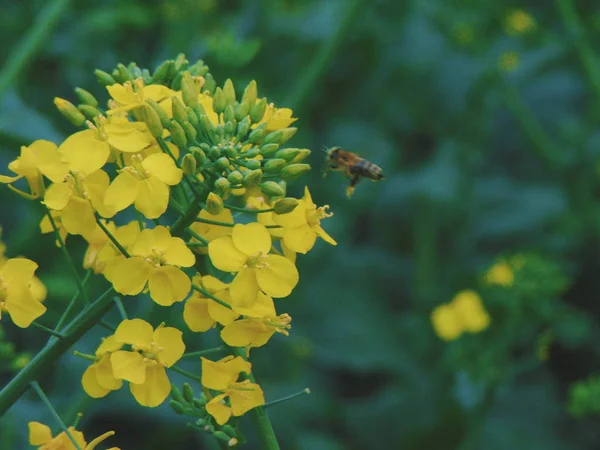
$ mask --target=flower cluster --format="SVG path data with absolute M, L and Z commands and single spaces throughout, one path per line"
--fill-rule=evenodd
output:
M 48 426 L 39 422 L 29 422 L 28 426 L 29 430 L 29 442 L 32 446 L 36 446 L 40 450 L 77 450 L 74 441 L 81 450 L 93 450 L 101 443 L 116 433 L 113 431 L 107 432 L 87 443 L 83 434 L 74 427 L 68 427 L 69 435 L 64 431 L 53 437 L 51 430 Z M 112 447 L 107 450 L 121 450 L 117 447 Z
M 476 333 L 483 331 L 489 326 L 490 318 L 484 307 L 480 297 L 475 291 L 469 290 L 465 290 L 456 294 L 450 303 L 440 305 L 434 309 L 431 315 L 431 319 L 435 332 L 441 339 L 449 341 L 457 339 L 465 332 Z

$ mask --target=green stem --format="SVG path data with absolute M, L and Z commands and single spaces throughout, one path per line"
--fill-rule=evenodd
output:
M 58 322 L 55 327 L 55 330 L 59 331 L 63 325 L 74 306 L 76 301 L 80 294 L 79 289 L 72 297 L 67 307 L 62 314 Z M 84 288 L 92 273 L 92 270 L 88 270 L 82 281 Z
M 129 258 L 130 256 L 126 249 L 121 245 L 115 237 L 107 228 L 102 222 L 98 216 L 96 216 L 96 221 L 97 223 L 111 241 L 117 248 L 125 257 Z
M 26 67 L 37 52 L 47 43 L 49 35 L 57 25 L 61 16 L 70 4 L 70 0 L 53 0 L 48 2 L 46 7 L 41 11 L 36 21 L 27 31 L 17 45 L 13 46 L 13 50 L 3 64 L 3 68 L 0 74 L 0 99 L 17 77 Z
M 49 210 L 46 210 L 46 213 L 53 228 L 56 236 L 60 244 L 60 248 L 65 257 L 68 261 L 74 276 L 77 285 L 80 292 L 83 297 L 86 304 L 90 305 L 90 300 L 85 290 L 77 268 L 66 247 L 66 245 L 60 234 L 59 230 Z
M 267 403 L 265 403 L 264 407 L 266 408 L 295 398 L 301 396 L 301 395 L 310 394 L 310 388 L 306 388 L 301 391 L 296 393 Z
M 123 320 L 128 320 L 128 316 L 126 311 L 120 298 L 121 297 L 116 296 L 112 298 L 114 299 L 113 300 L 117 306 L 118 309 L 121 316 Z
M 201 383 L 202 382 L 201 377 L 198 376 L 186 371 L 186 370 L 180 368 L 175 366 L 171 366 L 169 369 L 197 382 Z
M 362 0 L 354 0 L 348 5 L 344 15 L 340 19 L 338 28 L 328 41 L 320 48 L 307 69 L 303 71 L 303 76 L 288 97 L 284 104 L 296 111 L 301 109 L 306 101 L 314 91 L 316 85 L 331 63 L 340 47 L 346 39 L 346 36 L 354 23 L 364 1 Z
M 206 247 L 207 245 L 207 243 L 201 242 L 194 242 L 190 243 L 186 243 L 186 246 L 189 248 Z
M 65 338 L 63 334 L 36 322 L 32 322 L 31 325 L 51 335 L 60 339 L 64 339 Z
M 212 294 L 196 285 L 192 283 L 192 289 L 195 290 L 200 293 L 206 297 L 211 299 L 223 306 L 231 310 L 232 310 L 232 306 L 227 303 L 212 295 Z
M 194 238 L 198 240 L 203 246 L 207 246 L 209 242 L 197 233 L 192 230 L 193 229 L 187 228 L 186 231 L 188 233 Z M 188 246 L 195 243 L 187 243 Z
M 218 226 L 229 227 L 233 227 L 237 224 L 233 223 L 232 223 L 216 221 L 199 217 L 198 217 L 194 219 L 194 222 L 197 222 L 209 224 Z
M 264 213 L 273 212 L 274 210 L 273 208 L 265 209 L 248 209 L 227 204 L 225 204 L 224 207 L 231 210 L 241 212 L 252 214 Z
M 419 198 L 415 205 L 414 251 L 415 267 L 415 296 L 421 308 L 428 308 L 432 305 L 428 304 L 434 297 L 435 276 L 437 257 L 437 230 L 434 206 L 430 200 L 426 198 Z
M 48 398 L 43 391 L 39 385 L 36 381 L 32 381 L 31 386 L 36 392 L 42 401 L 50 411 L 52 415 L 59 424 L 62 429 L 66 434 L 73 444 L 77 450 L 82 450 L 81 448 L 68 428 L 52 405 Z
M 111 287 L 76 317 L 71 322 L 63 331 L 64 339 L 58 339 L 49 343 L 39 352 L 32 359 L 0 392 L 0 417 L 23 395 L 30 383 L 40 376 L 46 376 L 52 365 L 75 343 L 90 329 L 91 329 L 110 308 L 113 303 L 110 294 L 114 291 Z
M 183 358 L 199 357 L 208 355 L 224 351 L 224 347 L 214 347 L 216 348 L 212 348 L 194 352 L 184 353 L 182 357 Z
M 193 202 L 188 208 L 176 221 L 171 229 L 171 235 L 175 237 L 180 237 L 183 233 L 186 228 L 193 223 L 195 218 L 201 210 L 201 202 Z

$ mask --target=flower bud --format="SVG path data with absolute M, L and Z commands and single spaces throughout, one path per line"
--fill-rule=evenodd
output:
M 230 146 L 227 146 L 222 149 L 222 153 L 229 158 L 233 158 L 232 159 L 237 157 L 237 152 L 235 148 L 233 146 L 229 145 Z
M 194 406 L 200 409 L 203 409 L 207 403 L 207 400 L 205 396 L 203 395 L 199 398 L 194 398 L 193 403 Z
M 206 65 L 205 65 L 203 60 L 199 60 L 187 69 L 194 76 L 200 76 L 204 77 L 207 73 L 209 69 Z
M 225 108 L 223 115 L 224 122 L 231 121 L 235 119 L 235 115 L 234 110 L 232 105 L 228 104 Z
M 193 390 L 190 384 L 186 382 L 184 382 L 182 388 L 182 394 L 185 401 L 189 403 L 193 402 L 194 396 Z
M 215 431 L 213 434 L 215 438 L 222 441 L 227 442 L 232 438 L 222 431 Z
M 296 198 L 286 197 L 276 202 L 273 209 L 276 214 L 286 214 L 292 212 L 300 202 Z
M 260 149 L 256 147 L 252 147 L 250 148 L 241 154 L 241 156 L 247 159 L 251 159 L 256 157 L 260 152 Z
M 241 103 L 237 105 L 236 104 L 234 111 L 236 120 L 240 121 L 248 115 L 250 107 L 248 103 Z
M 215 167 L 219 170 L 221 171 L 224 170 L 230 166 L 230 162 L 229 162 L 228 158 L 223 156 L 224 157 L 220 157 L 215 163 Z
M 249 114 L 251 119 L 253 123 L 257 123 L 261 121 L 264 116 L 267 106 L 267 102 L 265 98 L 263 98 L 255 103 L 251 108 Z
M 54 98 L 54 103 L 57 108 L 63 116 L 76 126 L 80 126 L 84 124 L 86 118 L 77 108 L 77 107 L 70 102 L 64 99 L 57 97 Z
M 172 110 L 173 118 L 181 125 L 187 121 L 187 112 L 183 103 L 177 96 L 171 97 L 172 103 Z
M 221 150 L 220 148 L 216 146 L 213 146 L 209 149 L 208 154 L 209 158 L 212 160 L 214 160 L 220 157 L 221 155 Z
M 206 133 L 212 133 L 215 127 L 214 126 L 206 114 L 205 114 L 201 116 L 200 117 L 200 125 L 202 130 Z
M 195 113 L 194 109 L 188 106 L 186 107 L 187 119 L 196 129 L 198 127 L 199 123 L 199 116 Z
M 259 183 L 263 174 L 262 170 L 258 169 L 256 170 L 250 170 L 246 172 L 245 171 L 244 177 L 243 184 L 246 188 L 251 186 Z
M 280 185 L 275 182 L 271 181 L 266 181 L 268 182 L 264 182 L 259 185 L 263 193 L 264 193 L 269 196 L 274 197 L 282 196 L 286 195 L 284 190 Z
M 205 82 L 203 87 L 204 89 L 203 93 L 204 92 L 208 92 L 212 94 L 215 92 L 216 87 L 216 83 L 212 74 L 208 73 L 207 73 L 205 77 Z
M 230 183 L 226 178 L 222 177 L 221 177 L 216 180 L 214 185 L 216 191 L 219 195 L 224 196 L 229 192 L 230 187 Z
M 94 73 L 97 79 L 98 83 L 104 86 L 110 86 L 116 84 L 116 80 L 112 77 L 112 75 L 106 72 L 99 69 L 95 69 Z
M 311 150 L 307 149 L 300 149 L 298 153 L 290 162 L 295 163 L 299 163 L 303 161 L 311 154 Z
M 223 91 L 225 98 L 227 104 L 232 106 L 235 104 L 236 100 L 236 96 L 234 87 L 233 83 L 231 79 L 227 79 L 224 84 Z
M 98 102 L 97 100 L 91 93 L 84 89 L 77 87 L 74 90 L 76 94 L 82 103 L 89 106 L 96 107 L 98 106 Z
M 226 425 L 221 426 L 221 431 L 222 431 L 227 434 L 231 437 L 236 437 L 237 435 L 237 433 L 234 427 L 230 426 L 232 425 L 224 424 Z
M 206 205 L 206 209 L 209 213 L 213 215 L 217 215 L 221 213 L 224 208 L 224 204 L 222 198 L 216 194 L 212 192 L 210 192 L 207 198 Z
M 265 144 L 267 145 L 262 145 L 260 148 L 260 153 L 263 157 L 268 158 L 274 155 L 279 148 L 279 144 Z
M 184 131 L 180 124 L 176 121 L 172 119 L 169 130 L 171 134 L 171 139 L 174 144 L 181 148 L 185 148 L 187 144 L 187 139 Z
M 169 86 L 171 89 L 177 91 L 181 90 L 182 76 L 182 72 L 176 72 Z
M 261 168 L 261 163 L 259 160 L 253 159 L 248 159 L 245 164 L 246 164 L 246 167 L 251 170 L 255 170 Z
M 129 70 L 124 64 L 118 62 L 117 66 L 118 76 L 116 79 L 122 83 L 129 81 L 133 81 L 135 79 Z
M 257 98 L 257 84 L 255 80 L 252 80 L 245 89 L 243 94 L 241 103 L 245 103 L 248 105 L 248 109 L 252 108 L 256 102 Z
M 294 136 L 298 128 L 291 127 L 289 128 L 285 128 L 274 131 L 268 134 L 264 139 L 264 144 L 276 143 L 281 145 L 286 142 Z
M 181 391 L 177 386 L 173 385 L 171 387 L 171 396 L 174 400 L 179 402 L 183 401 L 183 397 Z
M 224 130 L 226 135 L 228 136 L 232 136 L 236 128 L 237 124 L 235 118 L 231 120 L 226 122 L 224 126 Z M 227 107 L 230 108 L 230 106 Z
M 183 156 L 181 164 L 181 168 L 184 174 L 188 175 L 190 176 L 196 174 L 197 162 L 196 160 L 192 154 L 188 153 Z
M 185 408 L 182 404 L 175 400 L 170 400 L 169 404 L 173 411 L 181 415 L 185 414 Z
M 264 172 L 268 174 L 271 174 L 279 172 L 280 170 L 284 168 L 287 163 L 286 160 L 282 159 L 273 159 L 266 161 L 266 162 L 263 167 Z
M 145 85 L 147 85 L 151 84 L 151 77 L 150 73 L 148 69 L 144 68 L 143 70 L 142 68 L 142 73 L 141 77 L 143 80 Z
M 255 144 L 261 141 L 264 137 L 266 133 L 266 129 L 267 125 L 266 123 L 263 123 L 252 131 L 250 134 L 248 139 L 250 143 L 254 143 Z
M 281 173 L 282 179 L 287 179 L 299 176 L 311 170 L 311 166 L 308 164 L 299 163 L 301 164 L 293 164 L 289 165 L 282 169 Z
M 250 130 L 251 125 L 251 121 L 249 117 L 247 116 L 242 119 L 241 120 L 238 124 L 236 137 L 240 141 L 244 140 L 244 139 Z
M 194 146 L 189 148 L 190 153 L 193 155 L 196 162 L 198 166 L 202 167 L 206 161 L 206 155 L 204 151 L 200 148 Z
M 87 119 L 92 120 L 96 117 L 103 114 L 98 110 L 98 109 L 92 106 L 85 104 L 81 104 L 76 108 L 84 114 Z
M 169 117 L 164 109 L 155 101 L 151 99 L 146 99 L 146 101 L 145 102 L 153 108 L 157 114 L 163 127 L 165 128 L 169 128 L 171 119 Z
M 128 68 L 129 71 L 134 79 L 141 78 L 142 76 L 142 72 L 140 68 L 134 63 L 131 63 Z
M 297 156 L 300 151 L 300 149 L 294 148 L 285 148 L 287 149 L 282 149 L 276 152 L 274 155 L 275 158 L 281 158 L 288 162 L 292 160 L 293 158 Z
M 167 60 L 160 65 L 154 72 L 152 76 L 152 84 L 167 84 L 167 80 L 170 80 L 169 74 L 173 67 L 175 63 L 171 60 Z
M 217 87 L 215 91 L 213 102 L 213 107 L 214 111 L 218 114 L 223 113 L 227 105 L 227 103 L 225 95 L 220 87 Z
M 163 127 L 159 116 L 155 109 L 149 104 L 145 103 L 141 109 L 143 120 L 150 132 L 153 137 L 157 138 L 162 137 L 163 131 Z
M 189 63 L 184 53 L 179 53 L 176 58 L 174 64 L 176 70 L 178 71 L 185 70 L 187 67 Z
M 187 121 L 182 124 L 182 127 L 186 135 L 188 142 L 194 141 L 197 135 L 197 130 L 192 126 L 190 122 Z
M 196 87 L 196 84 L 191 74 L 187 71 L 182 74 L 181 88 L 182 96 L 184 103 L 188 106 L 192 108 L 196 107 L 199 103 L 198 96 L 199 93 Z
M 239 171 L 235 170 L 230 173 L 227 178 L 229 182 L 233 185 L 237 185 L 241 184 L 243 180 L 243 176 Z

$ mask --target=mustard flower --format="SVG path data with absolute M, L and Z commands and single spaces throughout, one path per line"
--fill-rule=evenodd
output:
M 273 103 L 267 105 L 263 118 L 257 124 L 253 125 L 253 129 L 263 123 L 267 123 L 267 131 L 269 132 L 289 127 L 289 126 L 298 119 L 292 117 L 293 111 L 288 108 L 276 108 Z
M 123 347 L 123 343 L 117 341 L 114 335 L 104 338 L 95 353 L 97 360 L 87 368 L 83 375 L 81 380 L 84 390 L 90 397 L 97 398 L 101 398 L 107 395 L 110 391 L 121 389 L 123 380 L 115 378 L 110 359 L 110 355 Z
M 187 247 L 182 239 L 171 236 L 169 230 L 163 226 L 158 226 L 153 229 L 146 229 L 141 232 L 138 239 L 131 247 L 130 258 L 121 259 L 111 264 L 110 273 L 110 280 L 117 292 L 127 295 L 135 295 L 140 293 L 147 285 L 153 300 L 160 305 L 169 306 L 184 299 L 191 289 L 191 279 L 178 267 L 191 267 L 195 261 L 194 255 Z
M 250 308 L 236 308 L 236 312 L 243 314 L 245 318 L 236 321 L 225 325 L 220 334 L 223 341 L 229 346 L 250 348 L 255 347 L 260 347 L 266 344 L 276 331 L 287 336 L 289 333 L 291 318 L 288 314 L 277 315 L 275 309 L 274 304 L 272 299 L 263 293 L 259 293 L 255 304 Z
M 64 226 L 62 222 L 62 215 L 60 211 L 50 210 L 49 212 L 53 219 L 58 230 L 59 236 L 61 237 L 62 241 L 66 243 L 66 240 L 69 233 Z M 44 215 L 40 222 L 40 230 L 41 234 L 54 233 L 54 229 L 51 222 L 47 215 Z M 57 237 L 56 241 L 56 246 L 60 247 L 60 242 Z
M 137 402 L 144 406 L 153 407 L 160 405 L 169 395 L 171 387 L 165 368 L 171 367 L 180 359 L 186 349 L 182 339 L 182 332 L 176 328 L 159 326 L 155 331 L 149 323 L 141 319 L 123 320 L 117 328 L 114 335 L 116 342 L 131 345 L 132 351 L 119 350 L 111 354 L 110 358 L 115 378 L 130 381 L 130 389 Z
M 329 206 L 317 207 L 314 203 L 307 186 L 305 192 L 304 196 L 293 211 L 289 213 L 280 215 L 274 214 L 272 216 L 273 221 L 284 228 L 283 233 L 283 242 L 287 248 L 296 252 L 305 254 L 314 246 L 317 237 L 320 237 L 326 242 L 332 245 L 337 245 L 336 241 L 327 234 L 320 225 L 320 220 L 330 217 L 334 214 L 326 212 Z
M 41 197 L 45 191 L 43 175 L 53 182 L 61 182 L 68 172 L 68 165 L 62 161 L 62 156 L 56 144 L 43 140 L 38 140 L 27 146 L 22 146 L 20 156 L 8 165 L 9 170 L 17 174 L 16 176 L 8 176 L 0 175 L 0 183 L 8 184 L 10 188 L 19 194 L 27 198 L 32 199 Z M 13 187 L 11 184 L 24 177 L 29 185 L 30 195 Z
M 259 385 L 246 380 L 241 382 L 237 381 L 241 372 L 250 373 L 251 364 L 240 357 L 229 356 L 215 362 L 202 357 L 202 385 L 206 388 L 221 392 L 206 404 L 206 411 L 213 416 L 218 424 L 222 425 L 226 423 L 231 416 L 241 416 L 250 410 L 265 403 L 263 391 Z M 225 402 L 225 398 L 229 398 L 230 407 Z
M 126 258 L 110 239 L 105 244 L 99 251 L 96 258 L 96 265 L 102 268 L 102 272 L 107 279 L 112 283 L 112 275 L 115 263 Z M 133 245 L 138 239 L 141 232 L 139 222 L 137 221 L 132 221 L 127 224 L 116 228 L 112 234 L 122 247 L 129 251 Z M 108 230 L 112 232 L 112 226 L 107 226 Z
M 118 212 L 133 204 L 146 218 L 151 219 L 160 217 L 167 210 L 169 198 L 169 186 L 174 186 L 181 181 L 183 174 L 169 155 L 162 153 L 154 153 L 144 159 L 141 155 L 132 155 L 131 164 L 119 170 L 119 174 L 112 182 L 106 191 L 105 202 L 107 206 Z
M 457 339 L 463 333 L 463 326 L 454 309 L 450 304 L 442 304 L 434 309 L 431 315 L 431 319 L 436 335 L 444 340 L 449 341 Z
M 477 333 L 482 331 L 488 327 L 490 322 L 490 318 L 482 303 L 481 299 L 477 293 L 471 290 L 465 290 L 456 294 L 450 303 L 440 305 L 434 309 L 431 315 L 432 324 L 437 335 L 444 340 L 453 340 L 458 338 L 463 332 Z
M 232 229 L 229 227 L 199 222 L 194 222 L 189 228 L 194 232 L 204 238 L 208 243 L 215 239 L 231 234 Z M 232 214 L 229 209 L 224 209 L 218 214 L 210 214 L 207 210 L 203 209 L 198 216 L 201 219 L 206 219 L 219 222 L 232 223 L 234 222 Z M 200 253 L 206 253 L 207 249 L 204 247 L 196 247 L 194 250 Z M 196 242 L 196 238 L 192 238 L 190 242 Z
M 104 247 L 111 241 L 106 233 L 100 226 L 97 226 L 91 233 L 87 233 L 82 237 L 87 241 L 88 247 L 83 258 L 83 267 L 86 269 L 92 269 L 95 274 L 102 273 L 106 264 L 106 262 L 99 259 L 99 256 Z M 116 233 L 117 228 L 114 222 L 108 222 L 101 219 L 104 225 L 114 237 Z
M 235 321 L 239 314 L 223 306 L 211 299 L 204 296 L 200 293 L 194 291 L 192 295 L 185 303 L 183 315 L 184 320 L 190 329 L 195 332 L 205 332 L 211 328 L 217 323 L 223 325 L 227 325 Z M 226 303 L 231 303 L 229 292 L 229 286 L 211 275 L 202 276 L 195 276 L 193 282 L 202 286 L 208 292 Z
M 177 93 L 164 85 L 156 84 L 145 86 L 142 79 L 138 78 L 132 82 L 126 82 L 122 84 L 115 84 L 105 87 L 113 100 L 110 105 L 111 108 L 108 113 L 113 114 L 128 111 L 143 106 L 146 99 L 150 99 L 160 104 Z
M 24 258 L 13 258 L 3 262 L 0 266 L 0 319 L 3 311 L 7 311 L 15 325 L 21 328 L 26 328 L 46 311 L 46 307 L 42 305 L 40 301 L 36 299 L 31 289 L 31 285 L 34 275 L 34 273 L 38 266 L 35 262 Z
M 257 294 L 261 290 L 271 297 L 280 298 L 288 296 L 299 281 L 298 271 L 293 263 L 288 259 L 282 256 L 269 254 L 271 247 L 271 237 L 264 225 L 257 223 L 244 224 L 237 224 L 233 227 L 232 234 L 214 240 L 209 243 L 209 256 L 214 266 L 221 271 L 237 273 L 230 285 L 230 293 L 233 306 L 250 307 L 256 302 Z
M 74 450 L 77 449 L 65 431 L 61 432 L 54 438 L 50 429 L 47 425 L 33 421 L 28 423 L 29 435 L 29 443 L 41 450 Z M 88 445 L 82 432 L 78 431 L 73 427 L 68 427 L 69 432 L 82 450 L 94 450 L 99 444 L 115 434 L 114 430 L 105 433 L 93 440 Z M 119 447 L 112 447 L 107 450 L 119 450 Z
M 495 284 L 503 286 L 508 287 L 512 285 L 514 281 L 514 272 L 512 268 L 508 262 L 504 261 L 498 261 L 485 273 L 484 277 L 484 281 L 488 284 L 492 285 Z

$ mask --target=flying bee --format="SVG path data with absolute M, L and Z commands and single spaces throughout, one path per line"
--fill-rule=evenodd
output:
M 350 184 L 346 190 L 347 197 L 350 198 L 354 191 L 357 184 L 361 177 L 367 178 L 373 181 L 378 181 L 384 178 L 382 169 L 377 165 L 372 163 L 352 152 L 344 150 L 339 147 L 334 147 L 324 150 L 327 155 L 326 160 L 327 165 L 324 171 L 324 178 L 328 171 L 339 171 L 344 173 L 350 180 Z

